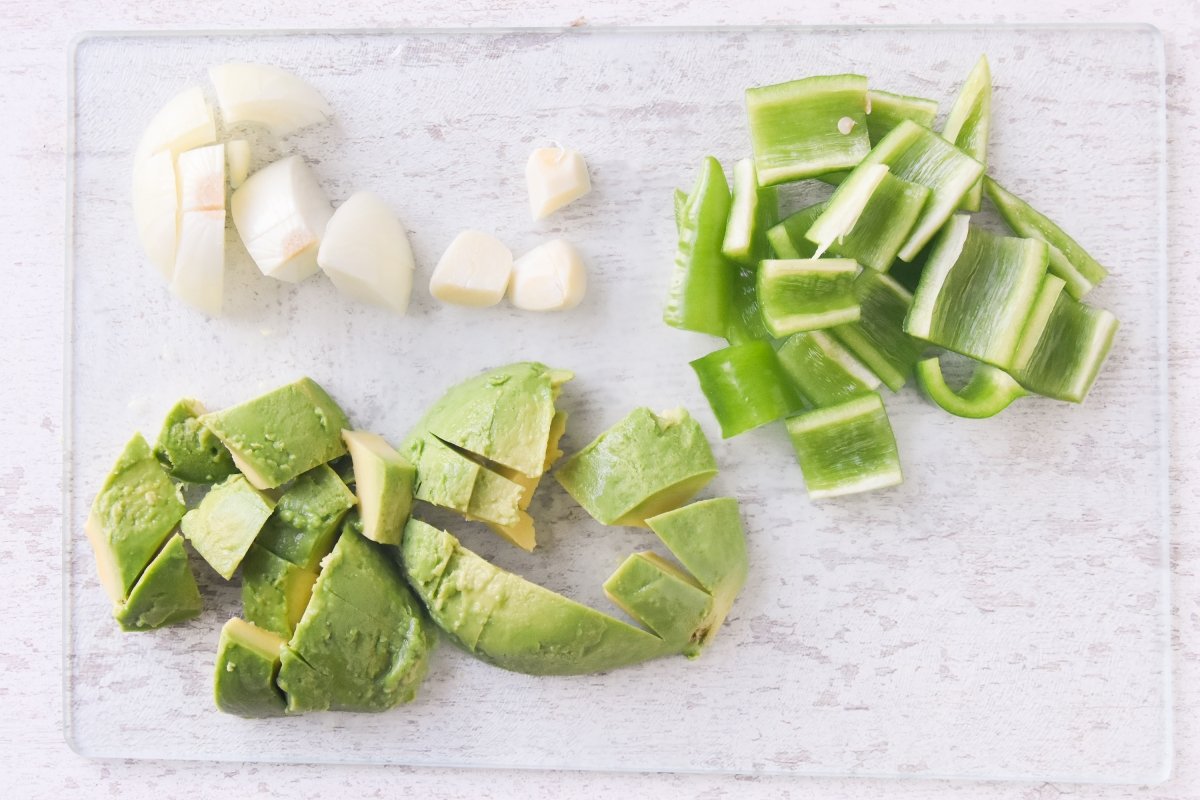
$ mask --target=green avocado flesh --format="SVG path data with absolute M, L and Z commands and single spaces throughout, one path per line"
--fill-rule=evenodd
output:
M 410 444 L 408 453 L 417 466 L 417 478 L 414 491 L 416 499 L 456 511 L 469 518 L 499 525 L 514 525 L 520 520 L 520 503 L 523 493 L 521 486 L 477 462 L 457 449 L 435 437 L 431 437 Z
M 235 618 L 228 621 L 221 631 L 214 673 L 214 696 L 217 707 L 223 712 L 247 718 L 281 717 L 285 710 L 285 698 L 275 683 L 280 666 L 280 653 L 285 641 L 278 636 L 240 619 Z
M 552 369 L 537 362 L 521 362 L 491 370 L 454 386 L 434 404 L 409 435 L 409 442 L 432 435 L 447 443 L 530 477 L 542 475 L 554 413 L 554 404 L 563 384 L 573 377 L 571 373 Z
M 182 518 L 186 509 L 178 490 L 164 471 L 144 438 L 138 433 L 129 441 L 106 478 L 92 506 L 84 528 L 95 555 L 101 583 L 114 603 L 124 602 L 138 578 L 160 549 Z
M 348 510 L 356 505 L 356 497 L 328 465 L 322 465 L 299 476 L 278 500 L 274 512 L 268 519 L 258 536 L 256 543 L 279 557 L 299 566 L 315 570 L 319 562 L 332 549 L 340 525 Z
M 275 507 L 275 501 L 252 486 L 243 475 L 234 475 L 210 490 L 197 507 L 184 515 L 181 525 L 182 531 L 199 554 L 227 581 L 231 578 Z
M 278 684 L 287 696 L 289 713 L 326 710 L 382 711 L 412 700 L 427 671 L 428 656 L 435 641 L 434 628 L 382 547 L 368 541 L 348 522 L 318 578 L 311 599 L 282 656 Z
M 221 439 L 232 455 L 233 461 L 254 487 L 263 490 L 277 487 L 305 472 L 344 454 L 346 450 L 341 438 L 341 431 L 351 426 L 344 412 L 319 385 L 310 379 L 303 379 L 231 408 L 201 416 L 200 421 Z
M 699 654 L 698 640 L 706 631 L 705 622 L 712 613 L 713 597 L 684 572 L 653 552 L 638 552 L 630 555 L 604 584 L 604 591 L 611 601 L 666 642 L 691 657 Z
M 156 456 L 170 475 L 178 480 L 193 483 L 212 484 L 238 472 L 232 456 L 217 436 L 200 422 L 199 417 L 205 414 L 206 410 L 200 402 L 192 399 L 182 399 L 168 412 L 154 449 Z
M 352 458 L 353 470 L 356 477 L 356 492 L 365 537 L 384 544 L 399 544 L 406 523 L 412 508 L 416 468 L 379 436 L 361 431 L 345 431 L 343 437 Z
M 291 563 L 256 543 L 251 546 L 242 564 L 242 594 L 244 618 L 258 627 L 287 639 L 291 637 L 309 601 L 317 575 L 316 571 Z
M 608 670 L 672 653 L 680 650 L 660 638 L 498 568 L 460 545 L 456 537 L 413 518 L 408 524 L 401 547 L 402 561 L 406 576 L 437 624 L 462 646 L 480 658 L 504 669 L 530 674 L 579 674 Z
M 202 609 L 202 602 L 194 576 L 190 568 L 182 536 L 174 534 L 136 582 L 126 601 L 114 607 L 114 616 L 124 631 L 143 631 L 162 627 L 198 616 Z
M 644 526 L 646 518 L 680 506 L 711 481 L 717 472 L 717 466 L 708 442 L 699 424 L 682 408 L 659 416 L 644 407 L 635 410 L 580 451 L 569 457 L 555 473 L 555 477 L 571 496 L 602 524 Z

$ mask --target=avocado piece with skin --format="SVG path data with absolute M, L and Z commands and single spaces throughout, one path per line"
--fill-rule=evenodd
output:
M 646 518 L 675 508 L 686 502 L 715 477 L 717 466 L 709 444 L 699 424 L 682 408 L 658 415 L 645 408 L 638 408 L 565 461 L 555 472 L 555 477 L 568 493 L 602 524 L 644 526 Z
M 184 515 L 186 508 L 179 491 L 164 471 L 142 434 L 135 434 L 121 453 L 94 500 L 84 529 L 94 551 L 101 584 L 114 603 L 123 603 L 142 572 L 160 550 Z
M 323 710 L 382 711 L 412 700 L 427 671 L 429 654 L 436 640 L 435 629 L 383 547 L 365 539 L 358 531 L 355 519 L 346 522 L 336 546 L 325 560 L 310 601 L 282 655 L 278 683 L 288 697 L 288 713 Z
M 308 604 L 318 572 L 282 559 L 262 546 L 253 544 L 242 563 L 242 590 L 243 616 L 247 621 L 284 639 L 290 639 Z
M 563 384 L 573 377 L 572 373 L 553 369 L 537 362 L 519 362 L 494 369 L 460 383 L 448 390 L 429 410 L 410 435 L 410 439 L 432 434 L 446 442 L 530 477 L 537 477 L 542 473 L 557 398 Z
M 711 616 L 713 601 L 711 595 L 685 572 L 653 552 L 632 553 L 604 584 L 604 591 L 611 601 L 644 626 L 692 658 L 699 654 L 699 640 L 706 631 L 705 621 Z
M 146 631 L 166 626 L 199 616 L 203 606 L 196 580 L 190 567 L 182 536 L 176 533 L 167 542 L 138 579 L 125 602 L 114 606 L 114 617 L 124 631 Z
M 200 422 L 199 417 L 208 412 L 200 402 L 193 399 L 182 399 L 168 412 L 154 448 L 155 455 L 168 473 L 177 480 L 191 483 L 210 484 L 223 480 L 237 472 L 232 456 L 217 436 Z
M 416 519 L 410 519 L 400 550 L 405 575 L 437 624 L 456 642 L 481 659 L 508 670 L 537 675 L 566 675 L 605 671 L 679 651 L 659 637 L 583 605 L 494 566 L 462 546 L 455 537 Z
M 241 619 L 232 618 L 221 629 L 214 673 L 214 698 L 217 706 L 222 712 L 248 718 L 264 718 L 283 716 L 286 704 L 284 696 L 276 684 L 282 650 L 286 644 L 282 638 Z
M 252 544 L 275 507 L 274 500 L 250 484 L 243 475 L 235 475 L 212 488 L 196 507 L 184 515 L 181 525 L 182 531 L 196 550 L 215 571 L 227 580 L 231 579 Z
M 277 501 L 274 513 L 270 516 L 256 539 L 256 543 L 278 556 L 296 565 L 315 571 L 319 563 L 332 549 L 340 526 L 347 512 L 357 504 L 356 496 L 328 465 L 321 465 L 299 476 Z
M 235 406 L 200 416 L 201 423 L 217 435 L 229 451 L 235 464 L 255 488 L 262 490 L 275 488 L 319 465 L 324 464 L 346 453 L 340 432 L 351 427 L 348 418 L 323 388 L 308 377 Z
M 413 490 L 417 470 L 379 435 L 360 431 L 343 431 L 343 439 L 351 455 L 356 483 L 355 488 L 364 535 L 370 540 L 384 544 L 399 544 L 413 504 Z

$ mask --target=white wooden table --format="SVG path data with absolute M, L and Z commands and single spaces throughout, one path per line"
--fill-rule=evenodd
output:
M 219 0 L 185 10 L 172 3 L 109 0 L 78 9 L 39 0 L 0 3 L 0 99 L 7 145 L 0 157 L 7 190 L 0 194 L 0 241 L 4 243 L 3 295 L 9 302 L 0 330 L 8 347 L 0 384 L 0 426 L 9 436 L 0 465 L 0 583 L 7 591 L 0 662 L 0 797 L 158 797 L 223 795 L 281 797 L 393 796 L 558 798 L 606 796 L 1028 798 L 1200 797 L 1200 695 L 1196 686 L 1200 673 L 1200 537 L 1200 463 L 1194 458 L 1200 434 L 1190 420 L 1200 382 L 1200 350 L 1193 344 L 1200 320 L 1191 300 L 1200 289 L 1200 275 L 1190 263 L 1200 240 L 1200 201 L 1191 178 L 1200 163 L 1200 127 L 1194 83 L 1200 80 L 1196 2 L 1071 4 L 1062 0 L 1008 0 L 1002 14 L 949 1 L 876 7 L 863 0 L 846 0 L 800 10 L 781 2 L 749 2 L 736 16 L 715 0 L 664 6 L 651 0 L 626 0 L 588 11 L 551 0 L 475 0 L 454 8 L 443 2 L 360 2 L 352 9 L 296 2 L 246 4 Z M 1174 461 L 1174 589 L 1177 759 L 1174 779 L 1157 787 L 1125 787 L 648 775 L 448 771 L 387 768 L 87 761 L 69 751 L 62 736 L 60 554 L 61 355 L 67 48 L 72 35 L 82 30 L 135 28 L 320 27 L 599 24 L 924 23 L 1145 21 L 1161 28 L 1166 38 L 1169 101 L 1170 173 L 1171 352 Z

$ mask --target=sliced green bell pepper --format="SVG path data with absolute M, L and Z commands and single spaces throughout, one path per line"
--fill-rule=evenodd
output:
M 982 164 L 987 169 L 987 142 L 990 124 L 992 89 L 990 69 L 986 56 L 981 56 L 965 81 L 947 117 L 942 133 L 943 137 Z M 967 193 L 960 205 L 961 209 L 974 212 L 980 209 L 983 188 L 981 181 L 977 181 Z
M 1087 306 L 1064 292 L 1059 295 L 1044 331 L 1025 366 L 1014 372 L 1014 376 L 1028 391 L 1067 402 L 1082 403 L 1089 392 L 1110 350 L 1119 324 L 1114 315 L 1107 311 Z
M 691 365 L 699 380 L 701 389 L 707 398 L 720 427 L 723 438 L 729 438 L 779 419 L 799 409 L 801 404 L 770 343 L 762 340 L 724 348 L 692 361 Z
M 727 259 L 744 266 L 755 266 L 759 260 L 769 257 L 769 244 L 766 238 L 766 230 L 778 221 L 778 205 L 777 190 L 773 187 L 760 187 L 752 158 L 735 162 L 731 209 L 721 250 Z
M 725 337 L 730 344 L 738 344 L 755 340 L 769 340 L 771 336 L 764 323 L 757 295 L 757 267 L 737 267 L 734 281 L 732 306 L 730 312 L 727 330 Z
M 873 391 L 879 387 L 881 380 L 830 333 L 823 331 L 798 332 L 783 342 L 776 354 L 779 362 L 796 390 L 809 405 L 816 407 L 834 405 L 859 395 Z
M 897 485 L 903 480 L 894 435 L 880 396 L 875 392 L 836 405 L 800 414 L 787 419 L 787 427 L 810 497 L 816 499 L 839 496 Z
M 916 370 L 917 381 L 925 395 L 940 407 L 955 416 L 977 419 L 988 418 L 1001 412 L 1017 399 L 1028 394 L 1009 374 L 989 364 L 977 363 L 967 384 L 959 392 L 952 389 L 945 380 L 939 358 L 934 357 L 918 362 Z
M 823 213 L 828 201 L 809 206 L 790 215 L 782 221 L 767 230 L 767 238 L 776 259 L 805 259 L 814 257 L 817 247 L 804 237 L 813 222 Z
M 878 90 L 869 90 L 868 95 L 867 123 L 870 140 L 872 147 L 880 141 L 903 120 L 910 120 L 924 127 L 931 128 L 936 117 L 939 104 L 933 100 Z
M 849 259 L 790 259 L 786 260 L 765 260 L 760 264 L 757 283 L 759 303 L 767 329 L 776 339 L 799 331 L 824 328 L 858 320 L 860 316 L 860 307 L 851 287 L 859 270 L 857 263 Z
M 726 333 L 732 294 L 734 271 L 721 251 L 731 200 L 730 192 L 723 169 L 715 158 L 706 157 L 694 187 L 680 211 L 677 221 L 678 242 L 673 273 L 663 317 L 665 322 L 672 327 L 720 336 Z
M 864 270 L 854 281 L 853 291 L 861 307 L 861 318 L 856 322 L 834 327 L 830 332 L 849 350 L 875 373 L 890 390 L 897 391 L 907 382 L 926 345 L 904 333 L 902 328 L 904 320 L 912 303 L 912 294 L 889 276 L 870 270 Z

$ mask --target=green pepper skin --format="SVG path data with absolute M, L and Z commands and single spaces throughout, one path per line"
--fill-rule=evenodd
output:
M 753 341 L 720 349 L 690 363 L 720 426 L 723 438 L 729 438 L 782 418 L 802 407 L 800 401 L 782 368 L 770 343 L 763 341 Z
M 772 338 L 763 320 L 757 293 L 757 268 L 737 267 L 734 283 L 732 305 L 725 338 L 732 345 L 758 340 L 768 340 Z
M 990 68 L 986 56 L 981 56 L 968 76 L 948 114 L 942 133 L 942 137 L 987 167 L 987 141 L 990 127 L 992 88 Z M 983 189 L 981 181 L 977 181 L 966 194 L 960 205 L 961 210 L 975 212 L 980 209 Z
M 720 337 L 726 334 L 733 290 L 734 270 L 721 251 L 731 203 L 731 193 L 723 170 L 716 158 L 706 157 L 693 189 L 677 213 L 678 243 L 673 273 L 663 319 L 670 326 Z
M 790 215 L 782 221 L 768 229 L 767 238 L 776 259 L 806 259 L 814 257 L 816 250 L 816 245 L 806 239 L 805 235 L 817 218 L 822 214 L 828 203 L 826 201 L 809 206 Z
M 881 383 L 880 379 L 829 332 L 820 330 L 795 333 L 782 343 L 777 352 L 777 359 L 798 393 L 810 406 L 819 407 L 834 405 L 859 395 L 876 390 Z
M 932 128 L 938 109 L 937 101 L 919 97 L 903 95 L 879 90 L 869 90 L 867 124 L 871 146 L 876 144 L 902 121 L 907 119 L 927 128 Z
M 989 418 L 1001 412 L 1017 399 L 1028 394 L 1009 374 L 993 366 L 981 363 L 977 364 L 968 383 L 959 391 L 953 390 L 945 380 L 939 358 L 934 357 L 918 362 L 916 369 L 917 382 L 924 394 L 942 409 L 956 416 L 974 419 Z
M 850 399 L 838 405 L 806 412 L 789 418 L 786 424 L 811 499 L 835 497 L 898 485 L 903 479 L 894 435 L 880 396 L 873 392 Z
M 1014 376 L 1029 392 L 1069 402 L 1082 403 L 1088 394 L 1111 348 L 1119 324 L 1114 315 L 1105 310 L 1094 308 L 1079 302 L 1064 292 L 1059 295 L 1044 330 L 1027 363 L 1021 370 L 1014 370 Z

